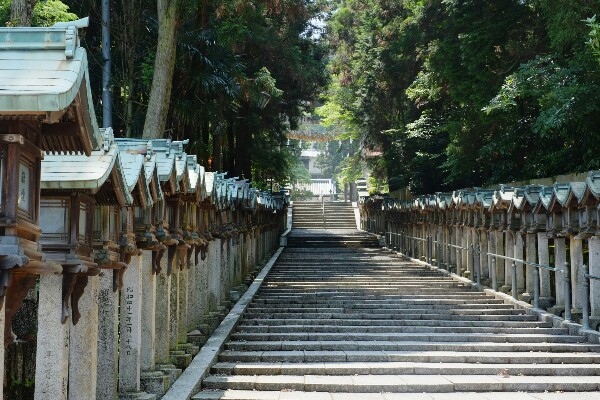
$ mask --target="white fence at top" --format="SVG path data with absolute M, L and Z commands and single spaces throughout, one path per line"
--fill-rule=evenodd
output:
M 333 195 L 337 194 L 337 190 L 335 182 L 333 179 L 311 179 L 311 183 L 297 183 L 294 185 L 293 190 L 304 190 L 309 191 L 313 193 L 313 195 Z

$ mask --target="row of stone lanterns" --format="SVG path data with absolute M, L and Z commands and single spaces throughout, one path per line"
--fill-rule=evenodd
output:
M 285 228 L 287 197 L 258 191 L 248 181 L 222 173 L 208 172 L 185 149 L 186 141 L 115 138 L 111 129 L 98 129 L 91 97 L 86 51 L 80 46 L 76 25 L 64 27 L 0 29 L 0 253 L 0 330 L 4 329 L 5 347 L 17 338 L 12 329 L 14 317 L 31 289 L 38 292 L 38 322 L 35 382 L 35 399 L 152 399 L 163 394 L 195 355 L 202 327 L 221 318 L 231 290 L 239 286 L 245 276 L 278 245 L 278 234 Z M 0 349 L 0 366 L 4 377 L 4 349 Z
M 595 329 L 600 321 L 600 232 L 598 224 L 600 212 L 600 171 L 589 172 L 586 182 L 556 183 L 552 186 L 532 185 L 521 187 L 501 185 L 496 189 L 475 189 L 421 196 L 413 200 L 403 201 L 383 196 L 363 197 L 360 204 L 362 228 L 386 237 L 388 246 L 408 255 L 499 290 L 512 293 L 518 298 L 570 319 L 583 319 L 589 316 L 583 311 L 590 305 L 590 325 Z

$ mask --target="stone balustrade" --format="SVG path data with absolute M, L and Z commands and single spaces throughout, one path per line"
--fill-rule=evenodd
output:
M 361 229 L 383 236 L 387 247 L 409 257 L 420 260 L 440 269 L 471 279 L 473 283 L 507 293 L 538 308 L 545 310 L 594 330 L 600 326 L 600 231 L 598 223 L 600 215 L 600 171 L 589 172 L 586 182 L 556 183 L 552 186 L 531 185 L 520 187 L 501 185 L 496 189 L 472 189 L 422 196 L 407 202 L 385 196 L 363 197 L 360 203 Z

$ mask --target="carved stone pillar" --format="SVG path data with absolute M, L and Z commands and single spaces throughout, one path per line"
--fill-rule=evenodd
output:
M 221 266 L 221 238 L 214 238 L 212 251 L 209 253 L 210 257 L 210 262 L 208 266 L 209 288 L 209 310 L 215 310 L 220 304 L 220 288 Z
M 589 274 L 595 276 L 600 276 L 600 238 L 596 236 L 592 236 L 589 240 Z M 590 279 L 590 294 L 591 316 L 597 319 L 600 318 L 600 281 L 595 279 Z
M 69 388 L 68 400 L 86 400 L 95 398 L 96 394 L 97 386 L 98 348 L 98 322 L 99 276 L 92 276 L 88 278 L 88 282 L 84 292 L 79 301 L 79 308 L 81 312 L 81 317 L 76 325 L 70 324 Z
M 168 390 L 170 382 L 170 377 L 162 372 L 156 370 L 156 288 L 156 276 L 153 272 L 152 262 L 153 254 L 152 250 L 142 250 L 141 258 L 142 262 L 141 268 L 142 290 L 141 315 L 141 341 L 140 364 L 141 373 L 140 378 L 140 386 L 142 391 L 159 396 L 161 396 Z
M 479 251 L 480 249 L 479 258 L 479 262 L 481 266 L 482 281 L 484 285 L 491 285 L 489 261 L 487 254 L 489 250 L 488 248 L 489 240 L 489 231 L 485 230 L 480 230 L 479 239 Z
M 69 331 L 70 319 L 64 325 L 61 321 L 62 317 L 62 302 L 63 280 L 62 275 L 41 275 L 39 289 L 38 326 L 42 329 L 38 329 L 37 343 L 35 395 L 36 399 L 66 400 L 68 388 L 69 356 Z
M 512 290 L 512 269 L 511 267 L 512 261 L 508 260 L 504 260 L 504 262 L 498 262 L 497 264 L 504 264 L 504 283 L 500 290 L 506 293 Z M 507 231 L 505 234 L 505 238 L 504 255 L 508 257 L 514 257 L 514 249 L 515 239 L 513 233 Z
M 583 294 L 581 289 L 583 285 L 583 278 L 582 274 L 583 264 L 583 241 L 572 236 L 570 236 L 570 255 L 571 277 L 572 307 L 576 312 L 582 310 L 583 298 Z
M 546 309 L 552 305 L 554 301 L 552 297 L 552 285 L 550 271 L 546 269 L 540 269 L 540 307 Z M 538 232 L 537 235 L 538 260 L 539 264 L 546 265 L 550 265 L 548 238 L 546 232 Z
M 170 298 L 170 305 L 169 336 L 169 349 L 172 351 L 177 350 L 179 329 L 179 311 L 180 305 L 179 301 L 180 287 L 180 271 L 178 267 L 174 266 L 171 273 Z M 175 264 L 178 263 L 176 259 Z
M 528 233 L 525 239 L 525 257 L 526 261 L 534 263 L 538 262 L 537 257 L 537 251 L 536 234 L 532 234 Z M 526 293 L 524 293 L 523 298 L 526 301 L 532 301 L 534 294 L 534 266 L 525 266 L 525 276 L 526 282 L 525 289 Z
M 518 232 L 513 233 L 514 237 L 514 248 L 513 257 L 520 260 L 524 260 L 524 240 L 523 235 Z M 526 266 L 521 262 L 516 262 L 517 283 L 518 293 L 523 294 L 525 290 L 525 285 Z
M 155 340 L 156 334 L 156 324 L 155 320 L 156 310 L 156 276 L 152 270 L 152 251 L 148 250 L 142 250 L 142 273 L 142 292 L 141 315 L 142 320 L 141 331 L 141 339 L 142 347 L 140 357 L 140 363 L 142 371 L 153 371 L 155 367 L 155 356 L 156 344 Z
M 171 385 L 180 374 L 181 370 L 177 369 L 170 361 L 170 331 L 171 309 L 171 276 L 168 272 L 166 256 L 160 260 L 161 269 L 160 273 L 156 275 L 156 305 L 155 324 L 156 328 L 155 333 L 155 355 L 156 369 L 161 371 L 168 375 Z
M 4 338 L 5 320 L 5 298 L 1 296 L 0 301 L 0 338 Z M 5 377 L 5 348 L 3 344 L 0 348 L 0 377 Z M 0 399 L 4 399 L 3 392 L 3 386 L 5 385 L 0 385 Z
M 496 264 L 496 274 L 497 284 L 499 288 L 505 285 L 505 264 L 503 259 L 497 259 Z M 494 254 L 498 254 L 500 255 L 504 254 L 504 233 L 501 231 L 494 231 Z
M 564 274 L 560 271 L 564 268 L 564 264 L 566 260 L 566 240 L 563 238 L 554 238 L 554 256 L 555 262 L 554 267 L 560 270 L 554 273 L 555 281 L 554 281 L 556 297 L 556 305 L 547 310 L 557 315 L 561 315 L 562 311 L 564 311 L 565 300 L 564 283 Z
M 177 338 L 178 344 L 182 344 L 187 342 L 188 324 L 188 307 L 189 309 L 188 286 L 189 283 L 188 278 L 188 271 L 185 267 L 179 271 L 179 302 L 178 313 Z
M 97 378 L 96 399 L 102 399 L 113 400 L 117 398 L 118 352 L 118 305 L 119 293 L 113 290 L 113 271 L 106 271 L 99 278 L 98 315 L 98 359 Z

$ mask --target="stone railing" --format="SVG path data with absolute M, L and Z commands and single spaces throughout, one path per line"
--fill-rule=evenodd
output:
M 585 182 L 557 183 L 550 187 L 535 185 L 516 187 L 502 185 L 497 189 L 476 189 L 422 196 L 410 201 L 402 201 L 383 196 L 373 196 L 361 199 L 361 229 L 384 237 L 387 247 L 405 256 L 422 261 L 438 269 L 470 279 L 474 284 L 507 293 L 519 300 L 532 304 L 534 309 L 549 311 L 569 321 L 581 323 L 584 329 L 597 330 L 600 324 L 600 228 L 599 224 L 600 172 L 590 172 Z

